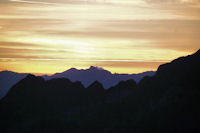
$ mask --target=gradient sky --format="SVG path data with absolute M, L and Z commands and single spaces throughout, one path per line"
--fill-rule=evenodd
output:
M 200 0 L 0 0 L 0 70 L 9 70 L 19 72 L 42 73 L 50 74 L 64 71 L 72 67 L 79 68 L 87 68 L 92 65 L 102 67 L 114 73 L 137 73 L 152 70 L 156 70 L 159 65 L 172 60 L 178 57 L 187 55 L 193 53 L 200 48 Z

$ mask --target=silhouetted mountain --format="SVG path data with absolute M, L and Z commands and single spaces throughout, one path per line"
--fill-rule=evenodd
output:
M 88 86 L 87 91 L 88 91 L 93 94 L 96 95 L 103 95 L 104 93 L 104 89 L 102 85 L 102 84 L 97 81 L 95 81 L 95 82 Z
M 61 73 L 57 73 L 51 76 L 42 76 L 46 79 L 59 78 L 67 78 L 71 80 L 72 81 L 78 81 L 82 82 L 82 84 L 86 87 L 87 87 L 95 81 L 97 80 L 98 81 L 102 83 L 105 89 L 107 89 L 112 86 L 116 85 L 118 83 L 123 80 L 127 80 L 132 79 L 138 82 L 145 76 L 152 76 L 156 73 L 152 71 L 136 74 L 113 74 L 110 72 L 101 68 L 92 66 L 88 69 L 83 69 L 79 70 L 74 68 L 72 68 L 66 71 Z
M 86 103 L 90 105 L 88 106 L 96 107 L 98 107 L 96 106 L 104 102 L 104 91 L 105 91 L 102 85 L 102 84 L 97 81 L 94 82 L 90 85 L 89 86 L 87 89 L 85 93 L 86 93 L 85 97 L 87 101 Z
M 195 54 L 184 57 L 179 58 L 169 63 L 161 65 L 158 69 L 157 73 L 152 77 L 147 76 L 143 78 L 137 87 L 133 90 L 131 94 L 126 97 L 122 100 L 118 100 L 105 105 L 101 110 L 97 110 L 98 114 L 90 121 L 90 127 L 94 127 L 88 131 L 92 132 L 111 132 L 120 133 L 124 132 L 129 133 L 135 132 L 136 133 L 150 132 L 155 133 L 173 133 L 199 133 L 200 131 L 199 123 L 200 119 L 200 110 L 199 106 L 200 96 L 200 88 L 199 84 L 200 80 L 199 76 L 200 72 L 200 51 L 197 51 Z M 97 125 L 104 125 L 103 128 Z M 134 85 L 134 84 L 129 87 L 133 88 Z M 116 86 L 114 90 L 117 92 Z M 112 89 L 107 90 L 112 92 Z M 123 88 L 127 88 L 128 86 Z M 115 94 L 117 97 L 117 93 Z
M 70 102 L 70 104 L 77 104 L 77 100 L 80 98 L 81 94 L 84 90 L 84 89 L 83 85 L 79 82 L 74 82 L 74 83 L 67 79 L 63 78 L 53 79 L 45 81 L 42 77 L 37 77 L 33 75 L 29 74 L 28 76 L 12 87 L 10 91 L 6 97 L 2 99 L 2 101 L 11 102 L 11 103 L 16 105 L 20 104 L 19 106 L 24 105 L 21 103 L 28 104 L 24 107 L 26 108 L 30 105 L 29 109 L 31 108 L 35 108 L 35 107 L 34 106 L 42 105 L 41 106 L 41 108 L 37 108 L 35 109 L 39 109 L 43 108 L 42 106 L 44 106 L 48 104 L 52 104 L 49 106 L 55 106 L 55 107 L 60 104 L 63 104 L 63 106 L 67 106 L 66 104 Z M 43 103 L 41 102 L 45 102 L 45 104 Z
M 9 71 L 1 71 L 0 74 L 0 99 L 4 97 L 12 86 L 18 82 L 22 79 L 26 77 L 27 74 L 17 73 Z
M 138 90 L 134 92 L 132 96 L 127 99 L 126 103 L 129 107 L 122 107 L 126 110 L 127 108 L 130 110 L 129 106 L 132 105 L 137 109 L 132 109 L 132 114 L 138 114 L 133 118 L 135 123 L 134 128 L 142 132 L 169 132 L 178 132 L 182 133 L 193 132 L 200 132 L 200 127 L 198 126 L 198 122 L 200 119 L 200 110 L 199 106 L 200 96 L 200 85 L 199 87 L 200 78 L 198 78 L 200 73 L 200 53 L 198 50 L 195 54 L 184 57 L 179 58 L 169 63 L 161 65 L 158 69 L 156 74 L 152 77 L 146 77 L 142 79 L 138 86 Z
M 123 99 L 122 98 L 126 97 L 133 93 L 136 88 L 137 88 L 137 85 L 135 81 L 131 79 L 130 80 L 124 81 L 119 82 L 117 85 L 112 87 L 105 91 L 106 95 L 106 101 L 109 102 L 119 101 Z
M 169 63 L 161 65 L 155 75 L 151 77 L 147 76 L 142 79 L 138 85 L 133 80 L 123 81 L 105 91 L 100 81 L 94 81 L 88 88 L 84 88 L 80 82 L 71 82 L 70 80 L 63 78 L 53 79 L 46 81 L 43 78 L 29 75 L 18 83 L 14 85 L 7 95 L 0 102 L 0 118 L 1 131 L 11 133 L 17 131 L 21 133 L 26 132 L 32 133 L 35 132 L 39 133 L 48 132 L 48 133 L 55 132 L 79 132 L 91 133 L 95 132 L 100 133 L 108 133 L 112 132 L 117 133 L 141 133 L 146 132 L 161 133 L 199 133 L 200 131 L 199 123 L 200 119 L 200 110 L 199 106 L 200 96 L 200 88 L 199 84 L 200 80 L 199 76 L 200 72 L 200 51 L 197 51 L 195 54 L 179 58 Z

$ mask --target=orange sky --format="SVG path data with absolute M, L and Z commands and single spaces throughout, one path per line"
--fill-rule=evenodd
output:
M 137 73 L 145 71 L 156 70 L 159 65 L 163 63 L 168 62 L 178 57 L 194 53 L 200 46 L 200 0 L 108 0 L 0 0 L 0 70 L 9 70 L 19 72 L 42 73 L 50 74 L 64 71 L 72 67 L 79 68 L 87 68 L 92 65 L 102 67 L 114 73 Z

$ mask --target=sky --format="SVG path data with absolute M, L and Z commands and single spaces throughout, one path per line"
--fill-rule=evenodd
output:
M 193 53 L 199 49 L 200 43 L 200 0 L 0 0 L 0 71 L 7 70 L 23 73 L 47 74 L 51 74 L 64 71 L 71 68 L 85 69 L 91 66 L 95 66 L 102 67 L 114 73 L 138 73 L 146 71 L 156 70 L 159 65 L 170 61 L 181 56 L 185 56 Z

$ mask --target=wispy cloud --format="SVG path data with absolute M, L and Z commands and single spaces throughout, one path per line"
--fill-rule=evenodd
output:
M 122 72 L 123 68 L 128 68 L 126 72 L 150 70 L 155 70 L 158 63 L 169 61 L 180 56 L 190 54 L 199 48 L 200 39 L 199 38 L 200 19 L 199 10 L 200 12 L 199 0 L 182 1 L 178 0 L 168 0 L 164 1 L 160 0 L 105 0 L 90 1 L 82 0 L 0 0 L 0 63 L 0 68 L 8 68 L 22 71 L 21 64 L 27 72 L 31 63 L 38 67 L 34 71 L 47 72 L 49 73 L 64 70 L 68 67 L 87 67 L 90 65 L 98 65 L 106 67 L 114 72 L 118 71 Z M 139 65 L 135 69 L 131 69 L 136 61 Z M 149 62 L 154 62 L 155 65 L 147 65 Z M 48 70 L 42 69 L 46 67 L 50 68 Z M 7 59 L 16 61 L 4 61 Z M 149 67 L 144 69 L 145 64 Z M 109 65 L 114 67 L 109 67 Z
M 10 0 L 8 1 L 15 2 L 20 2 L 24 3 L 37 4 L 46 4 L 48 5 L 53 4 L 57 4 L 55 3 L 45 2 L 39 1 L 35 1 L 21 0 Z

